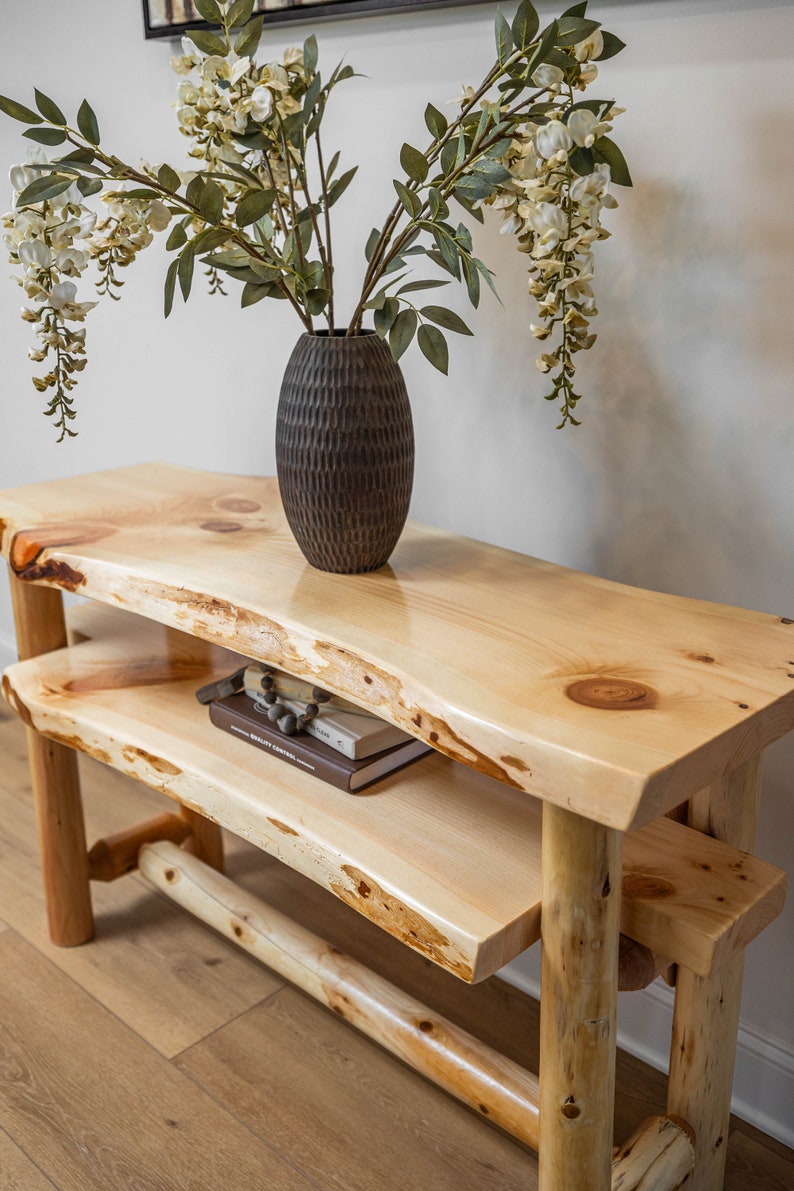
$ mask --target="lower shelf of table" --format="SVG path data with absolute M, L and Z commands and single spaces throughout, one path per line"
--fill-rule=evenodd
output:
M 397 938 L 468 982 L 484 979 L 535 942 L 540 936 L 542 803 L 438 754 L 428 755 L 355 796 L 343 792 L 212 727 L 193 694 L 199 686 L 238 667 L 239 656 L 133 615 L 94 604 L 73 609 L 73 646 L 9 667 L 2 684 L 7 700 L 26 721 L 44 735 L 92 755 L 198 811 L 319 883 Z M 780 909 L 783 894 L 782 873 L 665 818 L 625 838 L 623 930 L 649 948 L 705 974 L 719 953 L 745 945 Z

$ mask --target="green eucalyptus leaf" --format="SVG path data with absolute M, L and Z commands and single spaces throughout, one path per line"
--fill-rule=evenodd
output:
M 10 98 L 4 96 L 0 96 L 0 110 L 7 115 L 24 123 L 31 124 L 41 124 L 43 121 L 41 116 L 27 107 Z
M 472 168 L 474 173 L 486 179 L 493 187 L 497 186 L 511 178 L 512 175 L 508 169 L 497 162 L 486 158 L 481 158 L 476 162 Z
M 326 179 L 329 180 L 334 173 L 340 158 L 340 152 L 336 151 L 330 161 L 325 171 Z
M 365 258 L 368 263 L 371 259 L 381 234 L 379 228 L 373 228 L 370 233 L 365 246 Z
M 459 334 L 471 336 L 473 333 L 458 314 L 444 307 L 432 305 L 421 308 L 421 316 L 446 329 Z
M 271 141 L 260 131 L 252 133 L 238 134 L 233 134 L 236 141 L 246 149 L 260 149 L 266 152 L 271 149 Z
M 255 53 L 261 40 L 264 18 L 260 15 L 249 22 L 234 44 L 235 52 L 241 57 L 247 56 L 252 57 Z
M 584 1 L 573 5 L 560 15 L 563 17 L 573 17 L 582 18 L 586 16 L 587 0 L 582 0 Z
M 448 346 L 444 337 L 440 330 L 433 326 L 424 325 L 419 328 L 418 337 L 418 344 L 423 354 L 433 366 L 445 375 L 448 374 L 449 355 Z
M 416 312 L 409 308 L 401 310 L 394 322 L 389 333 L 389 345 L 393 360 L 398 361 L 412 341 L 416 332 L 418 321 Z
M 568 159 L 570 165 L 575 174 L 581 177 L 586 177 L 594 172 L 595 164 L 595 159 L 593 155 L 592 149 L 579 147 L 577 146 L 570 153 Z
M 241 298 L 241 307 L 245 308 L 269 296 L 271 288 L 269 284 L 258 284 L 253 282 L 249 282 L 244 285 Z
M 502 158 L 509 150 L 512 142 L 510 137 L 505 137 L 496 141 L 485 150 L 485 155 L 491 159 Z
M 480 276 L 477 268 L 473 261 L 469 258 L 464 256 L 462 260 L 463 273 L 470 302 L 475 309 L 478 307 L 481 293 Z
M 355 175 L 357 171 L 358 167 L 354 166 L 342 175 L 329 186 L 327 193 L 327 207 L 330 208 L 341 196 L 347 188 Z
M 458 136 L 454 164 L 454 170 L 460 169 L 466 157 L 467 151 L 466 139 L 463 129 L 461 129 Z
M 303 112 L 304 116 L 308 116 L 312 111 L 319 97 L 322 86 L 321 75 L 315 74 L 305 94 L 303 102 Z
M 304 42 L 303 48 L 304 68 L 308 74 L 312 74 L 316 69 L 318 58 L 318 43 L 315 35 L 311 34 Z
M 600 28 L 600 23 L 593 20 L 574 17 L 561 17 L 557 22 L 558 30 L 556 43 L 559 47 L 574 45 L 585 40 L 594 32 Z
M 164 290 L 164 315 L 167 319 L 172 310 L 179 265 L 179 258 L 173 260 L 168 269 L 166 276 Z
M 173 227 L 170 232 L 165 246 L 167 251 L 173 251 L 183 246 L 187 241 L 187 236 L 183 222 L 178 222 Z
M 448 127 L 448 122 L 446 118 L 432 103 L 428 103 L 424 114 L 425 124 L 432 136 L 438 140 L 443 136 Z
M 195 255 L 193 243 L 189 242 L 182 251 L 180 255 L 177 259 L 177 276 L 184 301 L 187 301 L 191 290 L 195 259 Z
M 456 278 L 460 280 L 460 255 L 457 246 L 452 238 L 439 227 L 430 225 L 439 251 L 448 269 Z
M 201 197 L 207 184 L 205 178 L 200 174 L 198 174 L 190 180 L 186 189 L 186 198 L 189 203 L 200 208 Z
M 488 198 L 495 188 L 485 176 L 474 174 L 462 176 L 455 184 L 454 190 L 455 196 L 460 196 L 472 202 Z
M 511 28 L 503 14 L 501 9 L 497 9 L 495 20 L 495 38 L 498 62 L 502 65 L 508 59 L 512 52 L 513 48 L 513 42 Z
M 36 203 L 42 202 L 64 192 L 74 183 L 74 178 L 55 173 L 37 178 L 20 193 L 17 199 L 17 207 L 24 207 Z
M 431 186 L 428 191 L 428 200 L 430 213 L 432 220 L 445 219 L 449 216 L 449 209 L 440 192 L 437 188 Z
M 140 187 L 122 190 L 117 192 L 122 199 L 132 198 L 133 199 L 156 199 L 160 197 L 158 192 L 150 188 Z
M 51 146 L 56 146 L 62 144 L 66 139 L 66 134 L 62 129 L 56 128 L 43 127 L 27 129 L 22 135 L 27 138 L 40 144 Z
M 209 228 L 197 234 L 193 239 L 192 244 L 194 253 L 200 252 L 211 252 L 227 242 L 230 234 L 224 229 L 214 228 Z
M 376 332 L 381 339 L 385 338 L 399 313 L 399 304 L 395 298 L 386 298 L 382 306 L 375 310 L 373 322 Z
M 158 180 L 162 186 L 169 190 L 172 194 L 176 194 L 179 190 L 181 185 L 181 181 L 177 172 L 169 164 L 165 163 L 160 166 L 157 174 Z
M 393 184 L 396 192 L 402 204 L 408 215 L 414 218 L 418 215 L 422 207 L 421 201 L 414 191 L 409 190 L 401 181 L 394 179 Z
M 596 141 L 591 150 L 596 161 L 606 162 L 610 167 L 611 179 L 615 184 L 628 187 L 633 186 L 628 166 L 622 153 L 616 143 L 606 136 L 601 136 Z
M 306 296 L 306 307 L 310 315 L 315 316 L 321 315 L 327 307 L 331 294 L 329 289 L 322 287 L 316 287 L 307 291 Z
M 487 267 L 482 260 L 476 258 L 472 258 L 473 262 L 479 273 L 486 283 L 498 301 L 502 304 L 494 284 L 491 271 Z
M 65 115 L 54 101 L 37 89 L 34 89 L 36 104 L 42 116 L 50 123 L 63 126 L 67 123 Z
M 471 234 L 468 228 L 463 224 L 459 222 L 455 235 L 456 242 L 461 249 L 470 254 L 473 246 Z
M 454 139 L 446 142 L 441 151 L 440 159 L 442 171 L 445 176 L 449 176 L 454 171 L 457 148 L 457 143 Z
M 397 295 L 401 295 L 409 293 L 423 291 L 429 289 L 446 286 L 450 284 L 449 280 L 433 279 L 427 279 L 410 282 L 396 290 Z
M 597 61 L 603 61 L 615 56 L 625 48 L 625 43 L 615 35 L 610 32 L 602 30 L 603 50 L 598 56 Z
M 263 282 L 271 282 L 276 281 L 282 276 L 281 269 L 275 265 L 268 264 L 253 257 L 249 257 L 249 269 Z
M 220 26 L 222 23 L 222 15 L 216 0 L 193 0 L 194 6 L 202 18 L 210 24 Z
M 92 144 L 96 146 L 100 144 L 100 136 L 98 122 L 94 112 L 87 100 L 83 100 L 77 114 L 77 122 L 79 130 L 85 138 Z
M 254 0 L 236 0 L 229 9 L 227 15 L 227 24 L 230 29 L 234 29 L 242 27 L 251 19 L 254 9 Z
M 80 193 L 85 197 L 89 197 L 100 192 L 103 188 L 103 183 L 101 179 L 80 177 L 77 181 L 77 187 Z
M 404 143 L 400 152 L 400 164 L 407 175 L 413 180 L 420 183 L 426 179 L 429 169 L 427 160 L 421 152 L 406 142 Z
M 526 66 L 526 75 L 529 79 L 537 67 L 547 61 L 549 52 L 554 49 L 558 34 L 558 25 L 555 19 L 543 32 L 533 53 Z
M 185 31 L 186 35 L 203 54 L 210 55 L 218 55 L 224 58 L 228 52 L 228 48 L 225 39 L 217 34 L 202 29 L 190 29 Z
M 511 27 L 513 42 L 516 48 L 520 51 L 527 49 L 534 39 L 539 27 L 539 17 L 530 0 L 522 0 L 517 10 Z
M 235 215 L 237 225 L 242 228 L 256 222 L 271 209 L 276 197 L 276 192 L 270 188 L 266 190 L 249 190 L 238 204 Z

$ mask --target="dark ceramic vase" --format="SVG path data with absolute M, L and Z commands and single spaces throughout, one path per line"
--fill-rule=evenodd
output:
M 320 570 L 348 574 L 368 572 L 384 565 L 395 547 L 407 517 L 413 480 L 414 440 L 410 407 L 403 377 L 386 344 L 372 332 L 349 338 L 338 333 L 303 334 L 290 357 L 281 387 L 276 430 L 276 458 L 281 497 L 290 527 L 308 563 Z

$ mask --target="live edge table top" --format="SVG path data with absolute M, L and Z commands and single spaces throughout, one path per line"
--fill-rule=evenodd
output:
M 132 611 L 285 669 L 353 699 L 477 770 L 621 831 L 646 823 L 745 761 L 794 727 L 794 624 L 789 617 L 763 614 L 631 588 L 410 522 L 388 566 L 365 576 L 336 576 L 315 571 L 302 558 L 285 521 L 275 479 L 229 476 L 161 464 L 145 464 L 0 492 L 0 539 L 12 572 L 22 581 L 55 586 Z

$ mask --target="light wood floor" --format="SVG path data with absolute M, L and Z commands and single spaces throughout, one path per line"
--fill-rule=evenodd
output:
M 99 934 L 93 944 L 69 950 L 53 948 L 47 939 L 22 728 L 0 704 L 0 1191 L 344 1191 L 532 1191 L 537 1185 L 536 1158 L 150 890 L 136 874 L 94 889 Z M 537 1069 L 537 1005 L 498 979 L 470 989 L 399 946 L 332 897 L 251 847 L 229 838 L 227 870 L 234 878 L 511 1056 Z M 90 841 L 156 813 L 164 806 L 161 797 L 91 761 L 81 761 Z M 737 1120 L 730 1135 L 727 1191 L 783 1191 L 794 1186 L 794 1153 Z M 664 1106 L 663 1079 L 636 1060 L 620 1055 L 616 1136 L 623 1141 L 643 1118 Z

